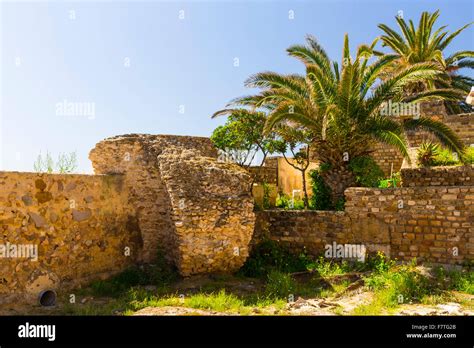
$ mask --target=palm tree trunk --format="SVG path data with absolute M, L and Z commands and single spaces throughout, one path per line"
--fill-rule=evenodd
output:
M 330 169 L 323 171 L 321 175 L 324 181 L 331 191 L 331 202 L 334 207 L 340 200 L 344 198 L 344 191 L 349 187 L 356 186 L 356 182 L 355 177 L 351 170 L 348 168 L 347 164 L 341 165 L 342 164 L 335 165 L 333 164 Z

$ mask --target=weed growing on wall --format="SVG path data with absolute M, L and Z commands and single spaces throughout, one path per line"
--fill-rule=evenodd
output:
M 40 173 L 51 173 L 56 172 L 62 174 L 72 173 L 78 168 L 77 161 L 77 157 L 76 152 L 66 153 L 60 153 L 56 162 L 53 159 L 48 150 L 44 156 L 40 153 L 37 158 L 33 165 L 34 171 Z

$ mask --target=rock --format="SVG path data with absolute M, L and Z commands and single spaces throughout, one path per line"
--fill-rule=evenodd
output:
M 75 189 L 77 185 L 76 184 L 75 182 L 71 182 L 67 184 L 66 187 L 66 191 L 71 191 Z
M 52 194 L 49 192 L 37 192 L 35 195 L 35 197 L 40 204 L 45 203 L 51 200 L 52 198 Z
M 41 216 L 33 212 L 29 212 L 28 214 L 33 222 L 34 222 L 35 226 L 35 227 L 39 228 L 45 225 L 46 223 L 45 219 Z
M 23 195 L 25 196 L 22 196 L 22 200 L 26 206 L 29 206 L 33 204 L 33 200 L 31 196 L 27 195 Z
M 50 215 L 50 220 L 53 224 L 54 223 L 57 221 L 58 221 L 59 218 L 57 214 L 53 212 L 51 212 Z
M 35 186 L 38 190 L 43 191 L 45 190 L 47 186 L 45 182 L 41 179 L 37 179 L 36 181 L 35 179 Z
M 91 216 L 92 215 L 90 210 L 81 211 L 74 209 L 72 211 L 73 220 L 79 222 L 84 221 L 90 218 Z

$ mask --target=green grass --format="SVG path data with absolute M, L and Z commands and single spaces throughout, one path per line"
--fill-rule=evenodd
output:
M 398 307 L 403 304 L 411 304 L 416 303 L 430 305 L 444 303 L 455 300 L 456 298 L 451 291 L 458 291 L 470 295 L 474 294 L 474 273 L 470 270 L 453 270 L 449 271 L 441 267 L 434 268 L 432 274 L 421 273 L 414 261 L 410 264 L 400 266 L 392 265 L 387 268 L 382 268 L 366 277 L 365 282 L 367 287 L 374 292 L 374 298 L 372 302 L 368 304 L 363 304 L 355 309 L 353 314 L 360 315 L 372 315 L 384 313 L 388 314 Z
M 468 297 L 455 294 L 474 294 L 474 274 L 469 268 L 448 271 L 443 268 L 433 268 L 431 273 L 421 272 L 415 261 L 407 265 L 398 265 L 380 253 L 370 256 L 365 263 L 327 260 L 323 257 L 313 258 L 304 253 L 292 254 L 277 242 L 267 241 L 254 248 L 251 255 L 240 272 L 235 275 L 211 275 L 191 286 L 178 282 L 177 274 L 162 263 L 144 267 L 134 267 L 108 280 L 92 283 L 90 287 L 77 292 L 78 296 L 92 296 L 101 300 L 108 298 L 98 304 L 91 300 L 85 304 L 70 304 L 64 305 L 63 314 L 98 315 L 122 314 L 126 316 L 146 307 L 160 307 L 171 306 L 242 315 L 257 314 L 287 314 L 285 308 L 289 301 L 304 298 L 329 298 L 342 293 L 356 280 L 362 276 L 365 283 L 365 290 L 372 292 L 372 302 L 359 305 L 353 311 L 353 315 L 374 315 L 395 313 L 401 304 L 419 303 L 429 305 L 455 301 L 467 308 L 474 307 Z M 336 307 L 333 311 L 337 314 L 344 314 L 343 308 Z M 143 285 L 156 285 L 151 289 Z M 64 298 L 62 303 L 66 303 L 68 299 Z

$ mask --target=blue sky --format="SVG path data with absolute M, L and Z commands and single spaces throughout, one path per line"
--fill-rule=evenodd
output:
M 0 70 L 0 170 L 32 171 L 34 162 L 39 153 L 48 151 L 55 157 L 61 152 L 78 152 L 79 172 L 92 173 L 92 168 L 87 155 L 97 142 L 109 136 L 132 133 L 171 134 L 209 136 L 224 119 L 210 119 L 211 114 L 224 106 L 231 98 L 252 92 L 242 85 L 250 74 L 265 70 L 272 70 L 284 73 L 303 72 L 302 64 L 286 55 L 285 50 L 290 44 L 303 43 L 305 34 L 314 34 L 333 59 L 340 59 L 344 32 L 349 34 L 353 51 L 361 43 L 371 42 L 380 32 L 376 24 L 385 23 L 395 27 L 394 15 L 403 10 L 403 16 L 417 21 L 422 10 L 442 10 L 438 23 L 454 30 L 474 19 L 474 4 L 473 0 L 413 1 L 374 0 L 368 1 L 199 1 L 187 2 L 141 1 L 1 2 Z M 65 115 L 56 109 L 65 102 L 94 106 L 94 115 Z M 461 34 L 448 48 L 448 53 L 462 49 L 473 49 L 474 29 L 470 28 Z M 289 18 L 289 10 L 294 11 L 294 19 Z

